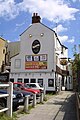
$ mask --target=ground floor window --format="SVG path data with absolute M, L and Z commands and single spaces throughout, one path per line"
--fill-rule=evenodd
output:
M 43 79 L 38 79 L 38 82 L 40 86 L 43 86 Z
M 10 78 L 10 81 L 13 82 L 14 82 L 14 78 Z
M 24 83 L 29 83 L 29 79 L 28 78 L 24 78 Z
M 17 81 L 17 82 L 21 82 L 22 84 L 22 78 L 18 78 Z
M 54 87 L 54 79 L 48 79 L 48 87 Z
M 33 78 L 31 79 L 30 80 L 31 83 L 36 83 L 36 79 Z
M 71 84 L 71 78 L 69 76 L 69 84 Z
M 62 76 L 62 86 L 64 86 L 64 76 Z

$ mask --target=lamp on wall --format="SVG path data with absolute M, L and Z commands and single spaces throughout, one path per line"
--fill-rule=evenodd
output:
M 30 33 L 29 35 L 30 39 L 32 36 Z
M 44 33 L 41 33 L 40 36 L 43 37 L 44 35 Z

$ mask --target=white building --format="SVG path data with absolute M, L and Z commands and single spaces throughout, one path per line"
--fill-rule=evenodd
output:
M 49 91 L 56 91 L 56 89 L 58 86 L 60 90 L 61 88 L 61 86 L 65 86 L 66 81 L 68 78 L 69 74 L 66 73 L 69 73 L 66 68 L 66 65 L 61 65 L 60 62 L 61 58 L 68 58 L 68 48 L 61 44 L 58 38 L 56 32 L 51 29 L 44 25 L 45 24 L 40 23 L 40 15 L 39 17 L 36 12 L 36 15 L 34 12 L 32 19 L 32 25 L 20 35 L 20 50 L 19 54 L 14 57 L 11 58 L 11 65 L 10 80 L 13 81 L 18 81 L 27 83 L 30 82 L 38 82 L 42 84 L 48 92 Z

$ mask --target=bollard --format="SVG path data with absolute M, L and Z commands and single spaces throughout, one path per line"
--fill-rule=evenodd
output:
M 36 105 L 36 94 L 34 94 L 33 97 L 33 105 L 31 106 L 35 107 Z
M 29 97 L 31 95 L 27 95 L 26 97 L 25 95 L 24 107 L 24 112 L 28 112 L 29 109 L 28 109 Z
M 40 99 L 40 103 L 43 103 L 43 93 L 41 93 Z
M 43 100 L 46 96 L 46 92 L 44 90 L 43 95 Z

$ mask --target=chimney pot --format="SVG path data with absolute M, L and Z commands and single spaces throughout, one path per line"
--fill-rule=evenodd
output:
M 33 16 L 35 16 L 35 13 L 33 13 Z
M 38 16 L 38 13 L 36 13 L 36 16 Z
M 32 24 L 35 23 L 40 23 L 40 19 L 41 19 L 39 15 L 38 17 L 38 13 L 33 13 L 32 20 Z

